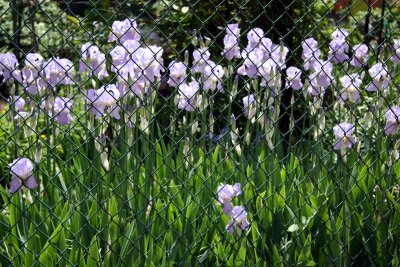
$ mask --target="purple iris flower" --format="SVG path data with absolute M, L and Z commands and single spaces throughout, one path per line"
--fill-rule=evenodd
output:
M 16 112 L 19 112 L 24 111 L 25 101 L 22 97 L 23 96 L 14 96 L 14 108 Z
M 224 50 L 221 54 L 226 56 L 227 60 L 231 60 L 234 58 L 240 58 L 241 56 L 238 39 L 240 35 L 240 29 L 238 24 L 228 24 L 226 29 L 227 33 L 224 38 L 223 40 L 224 44 Z
M 72 104 L 73 104 L 72 100 L 66 97 L 57 97 L 56 96 L 54 105 L 55 117 L 56 121 L 57 121 L 62 125 L 68 125 L 73 121 L 73 117 L 71 115 Z
M 73 118 L 70 113 L 72 109 L 73 102 L 70 98 L 64 97 L 58 97 L 58 96 L 54 98 L 49 96 L 46 100 L 42 100 L 41 108 L 46 110 L 49 116 L 53 117 L 55 121 L 56 121 L 62 125 L 69 125 L 73 120 Z
M 368 56 L 368 46 L 364 44 L 358 44 L 353 46 L 353 56 L 351 61 L 350 62 L 351 65 L 355 67 L 363 67 L 367 62 L 369 57 Z
M 223 67 L 221 65 L 217 65 L 212 61 L 210 60 L 204 69 L 204 77 L 203 90 L 207 92 L 208 90 L 214 91 L 216 88 L 219 92 L 223 90 L 222 82 L 223 84 L 224 71 Z
M 268 60 L 263 63 L 259 69 L 259 74 L 262 78 L 262 80 L 260 84 L 260 86 L 265 87 L 269 87 L 271 90 L 274 97 L 277 95 L 277 90 L 280 88 L 281 82 L 280 76 L 278 76 L 279 70 L 279 66 L 276 62 L 276 61 L 271 58 L 268 59 Z
M 396 106 L 388 109 L 385 114 L 386 119 L 385 132 L 386 135 L 393 135 L 397 133 L 399 129 L 400 125 L 400 107 Z
M 286 83 L 286 87 L 290 87 L 295 90 L 300 90 L 303 86 L 303 84 L 301 80 L 301 70 L 295 67 L 289 67 L 286 71 L 287 78 Z
M 349 74 L 351 75 L 346 75 L 340 78 L 340 82 L 343 89 L 340 96 L 341 98 L 340 100 L 342 103 L 348 99 L 351 101 L 349 102 L 355 103 L 359 101 L 360 99 L 361 86 L 362 82 L 361 78 L 359 74 Z
M 136 41 L 127 41 L 126 43 L 126 47 L 120 46 L 120 45 L 113 48 L 110 53 L 112 60 L 111 70 L 112 72 L 116 72 L 124 65 L 127 60 L 127 56 L 130 50 L 128 45 L 131 44 L 135 44 L 135 48 L 131 50 L 135 50 L 141 45 Z
M 74 73 L 73 75 L 74 69 L 73 64 L 69 59 L 52 58 L 43 63 L 43 75 L 48 83 L 53 87 L 61 84 L 68 85 L 73 85 L 74 83 L 73 78 L 74 80 Z
M 241 231 L 248 229 L 250 224 L 248 220 L 247 219 L 247 212 L 246 212 L 244 207 L 242 206 L 234 206 L 231 213 L 231 218 L 229 224 L 226 226 L 226 230 L 230 233 L 232 234 L 236 231 L 234 230 Z
M 202 102 L 202 96 L 197 94 L 199 90 L 199 84 L 195 81 L 193 81 L 188 84 L 186 83 L 182 83 L 179 87 L 179 96 L 178 109 L 183 109 L 189 111 L 194 111 L 194 109 L 200 106 Z
M 239 24 L 235 23 L 231 24 L 227 24 L 226 30 L 227 34 L 233 35 L 238 38 L 240 37 L 240 33 L 241 29 L 239 28 Z
M 237 73 L 244 76 L 245 75 L 249 77 L 250 78 L 254 78 L 259 75 L 259 73 L 258 69 L 262 66 L 263 62 L 264 51 L 259 48 L 255 48 L 250 51 L 250 52 L 246 53 L 242 53 L 242 57 L 245 59 L 242 66 L 238 68 Z
M 3 82 L 7 82 L 9 81 L 11 82 L 15 80 L 19 81 L 20 83 L 22 82 L 20 70 L 17 69 L 19 64 L 17 59 L 15 55 L 12 53 L 7 53 L 3 54 L 0 54 L 0 73 L 3 77 Z
M 97 120 L 107 112 L 116 119 L 120 119 L 120 108 L 117 102 L 120 97 L 120 92 L 115 84 L 110 84 L 106 86 L 102 86 L 99 90 L 92 89 L 88 90 L 87 97 L 88 103 L 92 105 L 91 111 Z
M 262 39 L 264 35 L 264 31 L 262 29 L 258 28 L 252 28 L 247 34 L 248 44 L 246 48 L 246 51 L 250 51 L 259 45 L 261 40 Z
M 220 204 L 224 206 L 223 211 L 225 214 L 230 215 L 232 211 L 232 203 L 231 203 L 233 198 L 241 194 L 241 187 L 239 183 L 235 183 L 234 185 L 225 184 L 221 184 L 218 188 L 217 190 L 218 194 L 218 200 Z
M 332 73 L 333 67 L 331 62 L 318 60 L 315 62 L 314 69 L 315 70 L 309 77 L 310 83 L 307 90 L 309 94 L 314 95 L 312 96 L 317 96 L 323 93 L 326 88 L 332 83 Z
M 273 44 L 271 48 L 270 56 L 273 61 L 274 61 L 277 66 L 278 64 L 279 69 L 285 69 L 286 67 L 286 58 L 289 51 L 290 50 L 286 47 L 282 45 Z
M 160 47 L 155 46 L 139 47 L 138 41 L 132 40 L 126 40 L 123 45 L 115 48 L 110 52 L 113 59 L 113 65 L 110 70 L 117 73 L 118 87 L 122 95 L 128 88 L 136 95 L 140 96 L 148 92 L 151 83 L 155 82 L 155 78 L 161 78 L 161 72 L 164 71 L 162 55 L 164 50 Z
M 181 62 L 173 61 L 172 61 L 169 66 L 169 71 L 170 73 L 168 82 L 167 82 L 169 86 L 176 87 L 185 82 L 186 78 L 186 72 L 187 68 L 185 64 Z
M 192 65 L 191 71 L 193 74 L 198 73 L 205 75 L 205 69 L 207 65 L 208 67 L 208 63 L 210 56 L 210 52 L 209 52 L 207 47 L 206 47 L 195 50 L 193 53 L 193 67 Z
M 304 60 L 304 64 L 303 66 L 305 70 L 308 70 L 315 71 L 315 68 L 316 62 L 320 61 L 321 52 L 318 48 L 318 42 L 313 38 L 309 38 L 305 40 L 304 40 L 302 44 L 303 51 L 302 54 L 302 59 Z
M 43 58 L 40 54 L 36 53 L 30 53 L 26 55 L 25 61 L 25 65 L 22 71 L 23 83 L 25 90 L 29 93 L 33 95 L 37 95 L 42 93 L 45 88 L 45 83 L 43 79 L 39 74 L 42 70 Z
M 32 161 L 30 159 L 26 158 L 17 158 L 11 163 L 9 165 L 12 178 L 10 182 L 10 193 L 14 193 L 18 191 L 22 186 L 24 186 L 30 189 L 33 189 L 37 187 L 37 184 L 34 176 L 33 175 L 34 165 Z
M 335 142 L 334 149 L 337 150 L 347 148 L 352 148 L 352 147 L 356 142 L 353 136 L 352 137 L 354 130 L 354 125 L 351 124 L 347 122 L 343 122 L 338 125 L 334 126 L 333 130 L 334 132 L 335 138 Z
M 262 37 L 264 38 L 261 38 L 258 48 L 259 50 L 260 48 L 263 53 L 263 56 L 261 60 L 263 62 L 267 61 L 269 58 L 274 57 L 275 60 L 277 56 L 279 56 L 275 48 L 277 45 L 273 43 L 271 39 L 266 37 Z M 243 56 L 246 52 L 246 51 L 245 49 L 243 52 Z M 277 64 L 279 60 L 280 62 L 280 59 L 278 59 Z
M 349 58 L 347 54 L 349 49 L 349 46 L 346 39 L 348 35 L 348 32 L 344 29 L 336 29 L 332 34 L 332 40 L 329 44 L 329 49 L 328 60 L 333 62 L 336 63 L 340 63 L 348 60 Z
M 396 64 L 400 63 L 400 39 L 395 39 L 394 41 L 393 48 L 393 52 L 394 52 L 391 58 L 389 59 L 395 64 Z
M 101 53 L 98 47 L 89 43 L 85 43 L 82 47 L 81 49 L 82 53 L 82 59 L 80 60 L 79 67 L 79 73 L 81 73 L 85 72 L 89 70 L 91 74 L 96 76 L 101 80 L 109 76 L 109 75 L 106 68 L 105 55 L 104 53 Z
M 369 74 L 372 79 L 372 82 L 367 86 L 366 90 L 369 91 L 374 92 L 382 89 L 386 89 L 389 87 L 390 81 L 390 77 L 388 72 L 386 66 L 379 62 L 371 67 L 368 71 Z
M 119 41 L 122 45 L 125 41 L 130 40 L 140 41 L 141 37 L 140 32 L 138 29 L 136 21 L 132 19 L 128 18 L 122 21 L 114 21 L 112 25 L 112 30 L 110 35 L 108 41 L 109 42 Z

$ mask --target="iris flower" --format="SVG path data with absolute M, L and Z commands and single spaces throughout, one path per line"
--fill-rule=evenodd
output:
M 352 137 L 354 130 L 354 125 L 351 124 L 347 122 L 343 122 L 338 125 L 334 126 L 333 130 L 334 132 L 335 138 L 335 142 L 334 149 L 337 150 L 347 148 L 352 148 L 352 147 L 356 142 L 353 136 Z
M 225 184 L 221 184 L 218 188 L 217 190 L 218 194 L 218 200 L 220 204 L 224 206 L 223 208 L 223 212 L 228 215 L 230 215 L 232 211 L 232 203 L 231 203 L 233 198 L 241 194 L 241 187 L 239 183 L 235 183 L 234 185 Z
M 17 158 L 11 163 L 9 165 L 12 178 L 10 182 L 10 193 L 14 193 L 24 186 L 30 189 L 33 189 L 37 187 L 37 184 L 34 176 L 33 175 L 34 165 L 32 161 L 30 159 L 26 158 Z

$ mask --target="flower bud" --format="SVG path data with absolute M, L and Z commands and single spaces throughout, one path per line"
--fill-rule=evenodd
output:
M 191 128 L 191 132 L 193 136 L 194 135 L 197 133 L 198 129 L 198 122 L 197 120 L 192 124 Z
M 42 146 L 41 142 L 38 142 L 36 148 L 35 156 L 34 158 L 36 163 L 39 163 L 42 156 Z

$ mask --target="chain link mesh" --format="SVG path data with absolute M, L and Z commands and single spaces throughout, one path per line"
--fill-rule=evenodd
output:
M 305 0 L 139 1 L 0 0 L 0 73 L 1 77 L 0 130 L 0 266 L 7 266 L 204 266 L 351 266 L 398 266 L 400 242 L 399 177 L 400 173 L 398 129 L 400 125 L 399 89 L 400 75 L 400 2 L 395 0 L 347 0 L 329 1 Z

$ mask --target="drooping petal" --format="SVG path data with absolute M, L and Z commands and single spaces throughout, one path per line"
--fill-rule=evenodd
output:
M 227 202 L 229 203 L 224 203 L 223 206 L 223 210 L 224 214 L 229 215 L 230 215 L 233 207 L 232 206 L 231 202 Z
M 19 178 L 15 177 L 11 179 L 10 184 L 10 193 L 14 193 L 18 191 L 22 186 L 21 180 Z
M 35 189 L 37 186 L 36 180 L 34 176 L 33 175 L 31 176 L 27 179 L 24 182 L 24 184 L 27 188 L 31 189 Z

